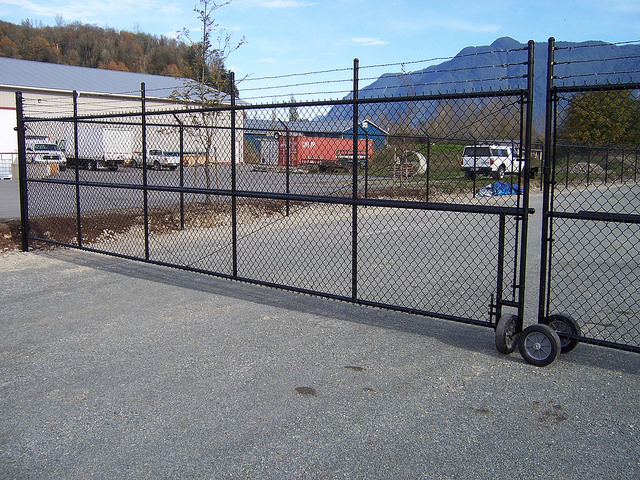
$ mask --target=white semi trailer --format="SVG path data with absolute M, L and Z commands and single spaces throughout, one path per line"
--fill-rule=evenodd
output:
M 127 126 L 92 124 L 78 124 L 78 148 L 76 159 L 74 126 L 70 125 L 66 128 L 64 140 L 61 145 L 67 158 L 67 165 L 71 167 L 77 165 L 81 168 L 92 170 L 101 169 L 117 170 L 120 165 L 132 158 L 134 137 L 133 130 Z

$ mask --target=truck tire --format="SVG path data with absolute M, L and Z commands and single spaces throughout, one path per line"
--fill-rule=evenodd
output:
M 498 169 L 495 175 L 495 179 L 499 180 L 503 180 L 505 176 L 505 172 L 506 172 L 504 165 L 501 165 Z

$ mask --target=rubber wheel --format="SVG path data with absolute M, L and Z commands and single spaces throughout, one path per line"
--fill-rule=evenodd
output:
M 474 172 L 466 171 L 465 174 L 466 178 L 470 180 L 473 180 L 475 176 L 475 174 Z
M 546 366 L 552 363 L 557 357 L 561 350 L 561 342 L 557 333 L 550 326 L 543 324 L 535 324 L 524 329 L 519 335 L 518 344 L 520 353 L 527 363 L 540 367 Z
M 161 168 L 160 163 L 157 161 L 155 161 L 153 165 L 155 170 L 159 171 Z
M 500 180 L 504 179 L 505 175 L 505 167 L 501 165 L 496 173 L 495 179 Z
M 519 318 L 513 314 L 503 314 L 500 318 L 497 324 L 495 334 L 495 341 L 497 350 L 501 353 L 506 354 L 512 353 L 515 349 L 518 343 Z
M 561 340 L 561 353 L 567 353 L 576 347 L 579 342 L 576 338 L 571 338 L 564 335 L 570 335 L 574 337 L 578 337 L 581 336 L 581 331 L 577 322 L 569 316 L 565 314 L 554 314 L 544 319 L 543 319 L 541 323 L 548 325 L 558 334 Z

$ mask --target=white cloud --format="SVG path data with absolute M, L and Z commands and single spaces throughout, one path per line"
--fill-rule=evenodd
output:
M 390 43 L 388 41 L 382 40 L 376 37 L 375 38 L 367 37 L 357 37 L 351 39 L 351 42 L 357 45 L 366 46 L 373 46 L 386 45 Z

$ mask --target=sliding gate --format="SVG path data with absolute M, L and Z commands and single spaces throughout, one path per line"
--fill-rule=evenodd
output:
M 352 98 L 333 102 L 295 102 L 272 105 L 223 105 L 203 109 L 178 107 L 173 110 L 150 110 L 142 88 L 137 109 L 127 97 L 129 112 L 120 114 L 82 113 L 87 96 L 75 97 L 65 106 L 56 98 L 55 112 L 72 111 L 72 115 L 43 114 L 46 104 L 18 94 L 21 185 L 25 245 L 60 245 L 343 300 L 495 328 L 499 317 L 508 312 L 521 323 L 523 317 L 529 178 L 531 146 L 533 42 L 522 50 L 477 53 L 474 61 L 487 64 L 476 81 L 477 93 L 430 94 L 398 98 L 358 97 L 358 63 L 354 67 Z M 34 160 L 27 136 L 62 146 L 67 159 L 67 167 Z M 129 144 L 129 156 L 119 163 L 104 163 L 106 131 L 120 147 Z M 465 175 L 460 165 L 463 155 L 471 160 Z M 489 81 L 497 81 L 501 88 L 480 90 Z M 496 78 L 487 78 L 486 71 L 498 72 Z
M 580 341 L 636 352 L 640 352 L 640 107 L 637 92 L 640 88 L 638 71 L 623 72 L 630 81 L 620 82 L 617 75 L 600 73 L 598 85 L 593 83 L 594 71 L 606 71 L 606 60 L 584 60 L 603 56 L 585 55 L 575 49 L 558 48 L 552 38 L 549 43 L 549 52 L 546 135 L 547 141 L 544 186 L 543 238 L 539 306 L 540 322 L 554 324 L 563 334 L 563 351 L 568 351 Z M 590 45 L 581 49 L 602 50 L 610 47 L 606 45 Z M 624 48 L 617 55 L 624 57 Z

